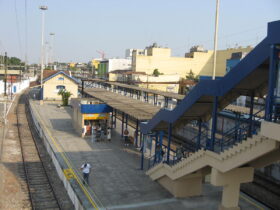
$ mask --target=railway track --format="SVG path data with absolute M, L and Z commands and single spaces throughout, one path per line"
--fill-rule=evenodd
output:
M 22 155 L 24 173 L 28 188 L 27 187 L 32 207 L 32 209 L 62 209 L 54 191 L 53 187 L 50 181 L 46 170 L 39 154 L 38 149 L 29 126 L 26 114 L 26 95 L 24 94 L 20 96 L 16 110 L 18 133 Z
M 280 196 L 280 189 L 279 184 L 276 183 L 270 180 L 263 175 L 258 172 L 257 171 L 254 175 L 254 181 L 251 183 L 242 184 L 241 187 L 241 191 L 246 194 L 248 195 L 257 201 L 263 204 L 269 208 L 270 209 L 276 209 L 274 210 L 280 209 L 280 202 L 279 204 Z

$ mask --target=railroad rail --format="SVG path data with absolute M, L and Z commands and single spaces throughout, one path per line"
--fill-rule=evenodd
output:
M 26 104 L 26 95 L 24 94 L 20 96 L 16 110 L 18 134 L 21 150 L 24 169 L 25 176 L 27 183 L 32 209 L 62 209 L 54 191 L 53 187 L 50 181 L 47 173 L 43 163 L 39 154 L 37 146 L 31 131 L 29 125 L 26 114 L 27 110 Z

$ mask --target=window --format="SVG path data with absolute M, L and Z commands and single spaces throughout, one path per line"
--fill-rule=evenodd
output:
M 64 77 L 58 77 L 58 80 L 64 80 Z
M 65 86 L 61 85 L 60 85 L 56 86 L 57 91 L 58 90 L 62 90 L 65 89 Z

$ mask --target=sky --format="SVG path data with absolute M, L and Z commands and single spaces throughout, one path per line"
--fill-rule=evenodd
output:
M 39 63 L 41 48 L 41 23 L 42 13 L 39 9 L 39 5 L 47 5 L 48 9 L 45 13 L 45 41 L 50 43 L 50 33 L 55 33 L 53 45 L 54 59 L 60 62 L 87 62 L 96 57 L 101 57 L 96 51 L 104 51 L 107 58 L 118 57 L 125 57 L 125 50 L 130 48 L 143 49 L 155 42 L 160 46 L 172 48 L 172 56 L 183 56 L 193 45 L 203 45 L 205 49 L 213 50 L 214 42 L 215 14 L 216 0 L 0 0 L 0 16 L 1 20 L 0 35 L 0 52 L 2 56 L 6 50 L 9 56 L 16 56 L 23 60 L 27 57 L 28 63 Z M 266 36 L 267 23 L 273 21 L 280 20 L 280 0 L 220 0 L 219 30 L 218 49 L 224 49 L 239 46 L 254 46 Z

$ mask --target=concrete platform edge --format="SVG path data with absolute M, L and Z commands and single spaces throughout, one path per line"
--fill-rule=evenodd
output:
M 96 204 L 92 206 L 92 203 L 88 201 L 87 197 L 81 188 L 79 183 L 76 179 L 75 172 L 74 173 L 74 177 L 69 179 L 69 176 L 67 180 L 67 178 L 64 173 L 64 170 L 69 168 L 64 160 L 59 153 L 60 152 L 56 152 L 50 142 L 51 142 L 50 138 L 46 131 L 45 132 L 44 127 L 38 116 L 38 113 L 36 113 L 35 108 L 31 101 L 30 100 L 28 105 L 29 105 L 31 116 L 32 119 L 36 129 L 43 142 L 46 149 L 51 158 L 56 169 L 56 171 L 59 177 L 63 183 L 66 190 L 75 208 L 80 210 L 83 209 L 96 209 L 98 208 Z

